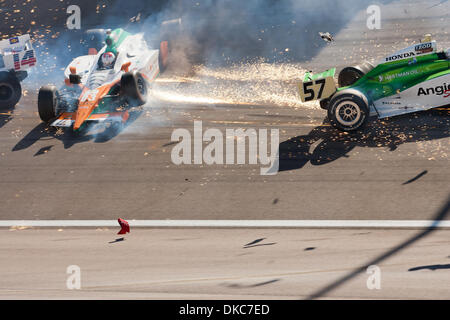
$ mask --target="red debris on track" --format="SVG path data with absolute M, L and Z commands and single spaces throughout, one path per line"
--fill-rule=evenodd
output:
M 121 230 L 117 233 L 120 234 L 125 234 L 130 232 L 130 228 L 129 223 L 125 220 L 120 218 L 119 217 L 118 222 L 121 227 Z

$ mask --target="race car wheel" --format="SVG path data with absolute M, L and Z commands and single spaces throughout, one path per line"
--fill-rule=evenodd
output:
M 344 131 L 354 131 L 360 129 L 367 123 L 370 112 L 367 99 L 363 94 L 355 90 L 344 90 L 334 95 L 330 102 L 328 110 L 328 117 L 331 123 L 334 127 Z
M 350 67 L 346 67 L 339 73 L 338 80 L 339 87 L 344 87 L 352 85 L 375 67 L 369 62 L 365 62 L 359 65 Z
M 15 106 L 19 101 L 21 97 L 22 93 L 22 89 L 19 81 L 16 76 L 7 72 L 2 72 L 0 75 L 0 108 L 11 108 Z
M 57 116 L 56 111 L 58 104 L 58 95 L 56 87 L 52 86 L 45 86 L 40 88 L 38 96 L 38 110 L 40 118 L 44 122 L 49 122 Z
M 121 88 L 122 92 L 127 98 L 131 99 L 130 103 L 131 102 L 139 104 L 137 105 L 142 105 L 146 103 L 148 90 L 147 83 L 142 74 L 135 70 L 135 71 L 128 72 L 124 74 L 121 79 Z

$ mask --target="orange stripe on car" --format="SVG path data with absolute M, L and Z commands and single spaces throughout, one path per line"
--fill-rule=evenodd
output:
M 119 82 L 119 80 L 102 86 L 98 88 L 91 90 L 85 86 L 79 98 L 79 103 L 78 108 L 76 112 L 76 117 L 75 122 L 73 128 L 75 130 L 79 129 L 86 119 L 87 120 L 93 111 L 98 105 L 100 101 L 104 96 L 108 94 L 108 93 L 113 86 Z

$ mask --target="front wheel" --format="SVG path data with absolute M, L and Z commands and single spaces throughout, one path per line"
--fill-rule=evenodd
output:
M 38 109 L 39 115 L 42 121 L 48 123 L 57 116 L 56 112 L 58 104 L 58 95 L 56 87 L 52 86 L 45 86 L 40 88 L 38 96 Z
M 360 129 L 365 126 L 369 118 L 370 112 L 367 100 L 364 95 L 354 90 L 348 92 L 344 91 L 340 92 L 333 96 L 330 102 L 328 110 L 328 117 L 331 123 L 334 127 L 343 131 L 354 131 Z
M 121 82 L 121 89 L 123 94 L 129 99 L 133 102 L 137 102 L 137 105 L 142 105 L 146 103 L 148 90 L 147 83 L 142 74 L 135 70 L 135 71 L 128 72 L 122 75 Z

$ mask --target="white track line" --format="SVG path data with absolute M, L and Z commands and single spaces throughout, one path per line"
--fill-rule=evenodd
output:
M 143 227 L 158 228 L 162 227 L 173 228 L 425 228 L 429 227 L 450 228 L 450 221 L 414 220 L 128 220 L 131 227 Z M 15 227 L 19 226 L 36 227 L 119 227 L 117 220 L 0 220 L 0 227 Z

